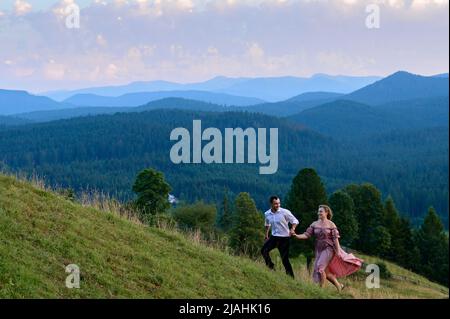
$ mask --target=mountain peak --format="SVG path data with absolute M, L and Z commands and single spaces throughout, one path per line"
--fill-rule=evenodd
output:
M 418 98 L 427 98 L 448 96 L 448 78 L 416 75 L 405 71 L 398 71 L 374 83 L 360 89 L 346 96 L 345 98 L 350 100 L 357 101 L 371 105 L 377 105 L 393 101 L 410 100 Z
M 386 77 L 385 79 L 392 78 L 399 78 L 416 77 L 423 77 L 423 76 L 416 74 L 411 73 L 407 71 L 402 70 L 398 70 L 400 71 L 395 72 L 392 74 Z

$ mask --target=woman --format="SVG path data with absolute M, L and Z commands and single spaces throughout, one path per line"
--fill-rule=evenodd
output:
M 341 249 L 339 242 L 340 235 L 336 226 L 332 221 L 332 210 L 326 205 L 320 205 L 318 212 L 318 220 L 312 223 L 304 233 L 299 235 L 293 234 L 298 240 L 305 240 L 314 235 L 316 237 L 315 250 L 315 261 L 313 278 L 315 282 L 319 282 L 322 288 L 327 278 L 340 292 L 345 286 L 337 281 L 337 277 L 341 277 L 346 276 L 360 269 L 363 261 L 352 254 L 348 254 Z

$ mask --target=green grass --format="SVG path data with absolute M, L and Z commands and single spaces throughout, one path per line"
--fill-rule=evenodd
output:
M 195 241 L 193 237 L 174 230 L 148 227 L 119 216 L 115 213 L 82 206 L 67 200 L 53 192 L 47 191 L 11 177 L 0 175 L 0 298 L 353 298 L 393 297 L 398 298 L 448 298 L 448 290 L 423 278 L 394 265 L 389 264 L 391 272 L 414 278 L 418 283 L 390 280 L 380 295 L 374 295 L 364 285 L 364 279 L 357 276 L 345 278 L 350 288 L 340 295 L 330 285 L 322 289 L 312 283 L 304 268 L 303 260 L 294 260 L 297 277 L 294 281 L 284 274 L 279 260 L 274 253 L 278 271 L 274 272 L 267 270 L 261 261 L 256 262 L 244 257 L 238 257 Z M 66 274 L 65 267 L 69 264 L 77 264 L 81 271 L 81 289 L 68 289 L 65 285 Z
M 111 212 L 100 211 L 73 203 L 54 193 L 35 188 L 30 184 L 0 174 L 0 297 L 5 298 L 233 298 L 329 298 L 338 295 L 321 289 L 309 283 L 295 282 L 281 272 L 268 272 L 263 265 L 242 257 L 237 257 L 192 241 L 186 235 L 173 231 L 147 227 L 122 218 Z M 65 266 L 73 263 L 80 266 L 82 277 L 80 289 L 69 289 L 65 287 Z

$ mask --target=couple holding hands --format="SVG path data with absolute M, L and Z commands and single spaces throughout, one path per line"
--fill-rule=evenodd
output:
M 332 210 L 326 205 L 320 205 L 318 211 L 318 220 L 312 223 L 303 234 L 296 234 L 295 230 L 299 222 L 290 211 L 281 207 L 280 199 L 276 196 L 270 197 L 271 209 L 265 212 L 265 242 L 261 250 L 261 252 L 266 264 L 270 269 L 274 269 L 274 264 L 271 259 L 269 254 L 274 248 L 278 248 L 286 273 L 294 278 L 294 273 L 289 260 L 289 247 L 291 237 L 300 240 L 306 240 L 313 236 L 315 237 L 315 258 L 313 280 L 322 287 L 328 279 L 340 292 L 345 286 L 336 279 L 353 273 L 361 268 L 363 261 L 352 254 L 348 254 L 340 247 L 339 240 L 340 236 L 336 225 L 331 221 L 332 217 Z M 268 235 L 271 228 L 271 236 Z

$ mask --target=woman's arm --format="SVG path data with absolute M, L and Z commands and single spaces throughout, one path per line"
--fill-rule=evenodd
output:
M 310 238 L 313 234 L 313 229 L 312 225 L 310 226 L 309 226 L 303 234 L 298 234 L 300 235 L 294 234 L 294 237 L 300 240 L 305 240 Z
M 310 237 L 304 234 L 297 234 L 293 236 L 300 240 L 305 240 L 309 238 Z

